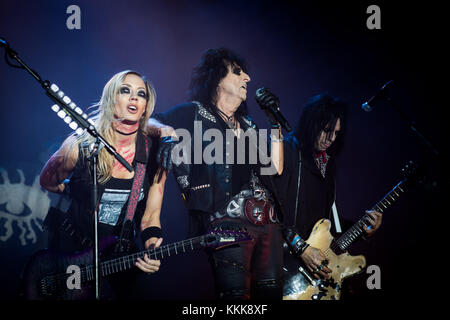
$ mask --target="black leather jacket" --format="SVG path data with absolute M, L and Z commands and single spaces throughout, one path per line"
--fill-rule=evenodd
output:
M 183 163 L 178 165 L 174 165 L 174 174 L 186 205 L 190 212 L 197 212 L 212 213 L 218 211 L 226 205 L 233 195 L 232 188 L 232 165 L 226 163 L 226 149 L 227 139 L 223 138 L 223 151 L 224 149 L 223 163 L 214 163 L 214 165 L 208 165 L 203 161 L 199 164 L 189 164 Z M 186 129 L 190 134 L 192 139 L 190 151 L 191 163 L 199 156 L 199 152 L 195 152 L 194 134 L 202 134 L 197 140 L 202 139 L 202 154 L 206 147 L 212 143 L 211 141 L 203 141 L 203 133 L 209 129 L 216 129 L 223 133 L 223 128 L 219 123 L 216 115 L 211 111 L 203 106 L 198 102 L 193 101 L 179 105 L 167 111 L 154 116 L 159 121 L 176 129 Z M 255 123 L 247 116 L 240 118 L 241 128 L 246 132 L 251 129 L 257 130 Z M 258 171 L 258 165 L 253 165 L 254 171 Z M 196 128 L 194 128 L 194 121 L 198 120 Z

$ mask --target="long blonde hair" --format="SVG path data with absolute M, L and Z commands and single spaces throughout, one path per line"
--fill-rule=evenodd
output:
M 116 99 L 118 95 L 121 86 L 126 76 L 132 74 L 139 76 L 144 81 L 147 92 L 147 100 L 146 109 L 140 120 L 139 129 L 143 134 L 147 134 L 146 127 L 147 122 L 154 109 L 156 98 L 156 93 L 151 83 L 138 73 L 130 70 L 126 70 L 116 74 L 108 81 L 104 87 L 100 101 L 89 108 L 96 108 L 90 115 L 95 124 L 95 128 L 104 139 L 110 144 L 114 144 L 114 135 L 113 122 L 118 121 L 114 116 L 115 112 Z M 104 148 L 99 151 L 97 172 L 99 179 L 99 183 L 105 183 L 112 177 L 112 170 L 115 158 Z M 67 150 L 72 150 L 80 145 L 90 145 L 96 141 L 86 130 L 80 135 L 72 134 L 67 140 L 72 146 Z M 82 156 L 90 156 L 91 151 L 86 148 L 81 148 L 82 152 Z

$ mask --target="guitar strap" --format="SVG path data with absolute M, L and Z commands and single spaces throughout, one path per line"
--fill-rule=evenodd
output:
M 300 186 L 301 168 L 301 164 L 302 160 L 300 148 L 299 149 L 299 153 L 298 170 L 297 188 L 296 197 L 296 202 L 295 209 L 294 222 L 293 226 L 295 227 L 298 213 L 298 206 L 299 190 Z
M 334 202 L 332 206 L 333 218 L 333 219 L 335 223 L 335 229 L 337 233 L 342 233 L 342 231 L 341 227 L 337 210 L 336 206 L 336 202 Z
M 132 188 L 129 197 L 128 202 L 125 219 L 122 225 L 122 228 L 120 236 L 120 240 L 123 240 L 125 225 L 128 223 L 132 223 L 134 216 L 135 211 L 137 207 L 142 186 L 143 186 L 145 176 L 147 163 L 136 162 L 135 174 L 133 179 Z M 146 156 L 146 160 L 148 161 L 149 155 L 149 146 L 148 137 L 144 136 Z
M 339 216 L 337 211 L 336 202 L 336 180 L 334 180 L 334 199 L 331 210 L 330 214 L 330 218 L 331 218 L 331 214 L 333 214 L 333 220 L 335 225 L 335 229 L 336 233 L 342 233 L 341 224 L 340 226 Z

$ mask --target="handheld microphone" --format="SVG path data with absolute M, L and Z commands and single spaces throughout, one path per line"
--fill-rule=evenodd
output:
M 279 109 L 279 100 L 275 97 L 275 99 L 270 99 L 270 98 L 275 96 L 267 88 L 262 87 L 262 88 L 257 89 L 256 94 L 256 100 L 259 105 L 261 109 L 268 113 L 288 132 L 292 131 L 291 127 L 285 118 L 284 118 Z M 267 101 L 269 97 L 270 103 Z
M 361 107 L 363 111 L 370 112 L 373 108 L 375 104 L 376 104 L 378 100 L 385 97 L 386 89 L 393 81 L 392 79 L 385 84 L 383 86 L 376 94 L 367 101 L 363 103 Z

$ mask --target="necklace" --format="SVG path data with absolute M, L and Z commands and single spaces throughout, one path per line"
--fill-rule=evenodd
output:
M 316 163 L 323 177 L 325 178 L 326 171 L 326 167 L 329 159 L 330 158 L 328 154 L 324 151 L 314 155 Z
M 232 130 L 236 130 L 237 128 L 236 118 L 234 117 L 234 113 L 233 115 L 228 117 L 223 111 L 218 108 L 217 109 L 222 118 L 224 118 L 225 123 L 229 126 L 228 127 L 232 129 Z
M 116 128 L 116 132 L 117 132 L 122 135 L 128 136 L 129 135 L 135 134 L 138 130 L 137 128 L 135 131 L 129 133 L 123 132 L 117 129 Z

